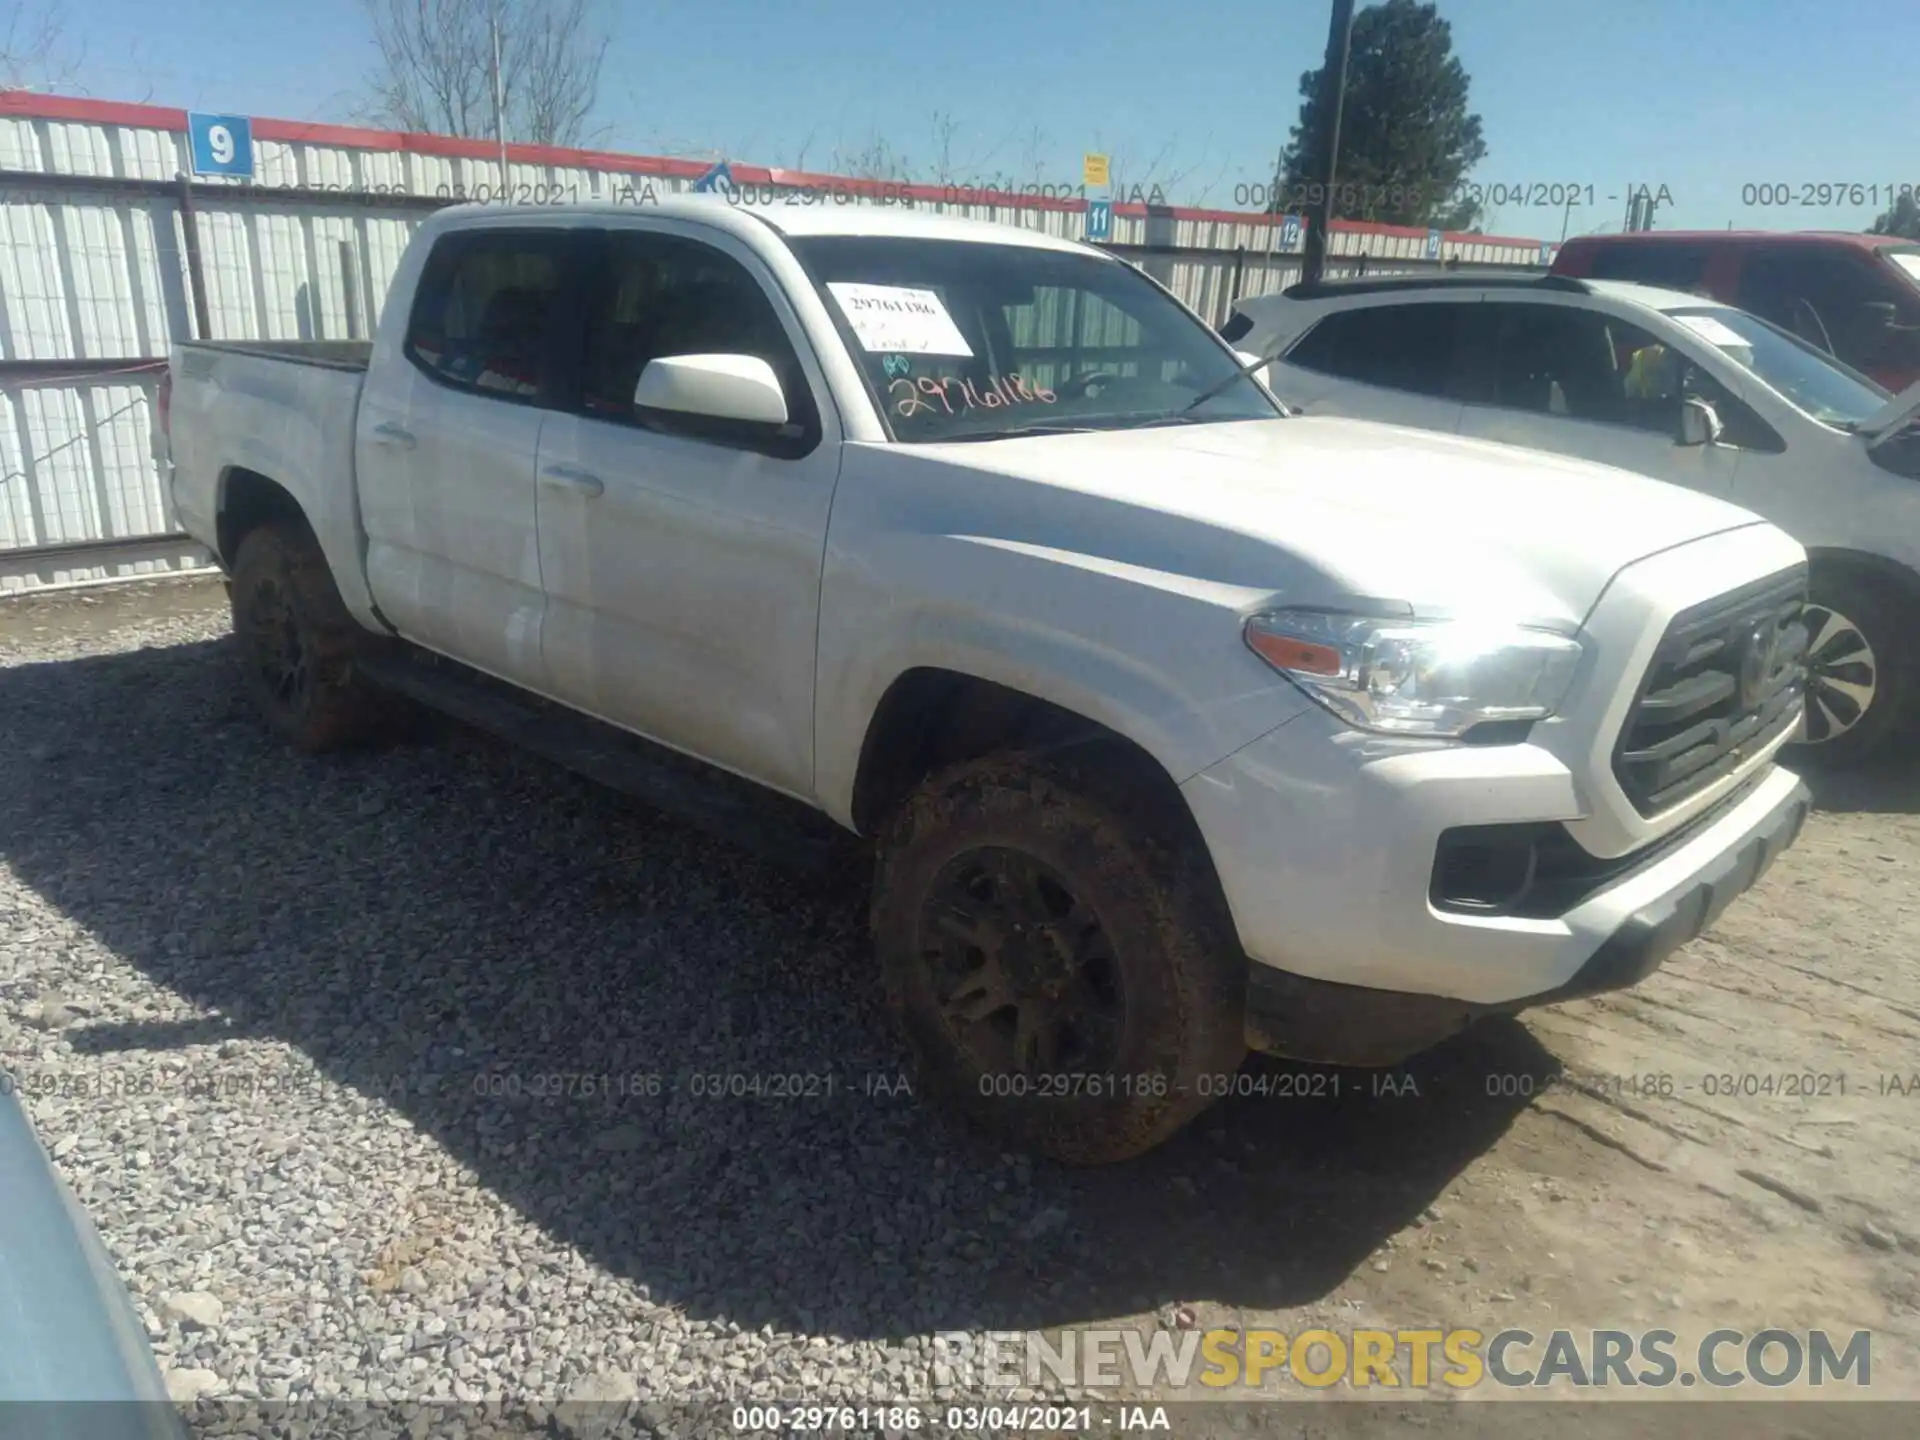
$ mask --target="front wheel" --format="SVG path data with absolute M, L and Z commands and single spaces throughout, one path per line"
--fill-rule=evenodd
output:
M 1886 743 L 1905 715 L 1911 688 L 1911 665 L 1895 618 L 1901 613 L 1900 597 L 1855 570 L 1815 572 L 1805 616 L 1809 638 L 1806 716 L 1795 754 L 1807 761 L 1839 767 L 1872 758 Z
M 1245 964 L 1199 862 L 1185 847 L 1125 818 L 1084 782 L 1021 756 L 1000 756 L 959 766 L 930 779 L 901 808 L 882 839 L 873 911 L 874 932 L 891 1009 L 925 1089 L 1008 1141 L 1069 1164 L 1102 1164 L 1138 1155 L 1165 1140 L 1206 1107 L 1244 1060 Z

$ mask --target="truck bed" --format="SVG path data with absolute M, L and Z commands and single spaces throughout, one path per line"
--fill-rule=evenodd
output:
M 244 471 L 270 478 L 299 504 L 341 581 L 343 597 L 356 616 L 368 613 L 364 584 L 357 585 L 359 532 L 354 457 L 359 396 L 370 359 L 370 343 L 355 341 L 178 342 L 172 355 L 168 448 L 172 464 L 171 497 L 181 528 L 219 555 L 219 518 L 223 486 L 234 473 Z
M 294 341 L 259 340 L 255 341 L 177 341 L 176 349 L 207 350 L 352 371 L 364 371 L 368 366 L 373 342 L 358 340 L 328 340 Z

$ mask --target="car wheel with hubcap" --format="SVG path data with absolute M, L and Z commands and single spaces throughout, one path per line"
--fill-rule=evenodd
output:
M 903 804 L 881 838 L 872 920 L 890 1006 L 924 1088 L 1003 1138 L 1069 1164 L 1101 1164 L 1124 1159 L 1156 1146 L 1207 1106 L 1244 1059 L 1245 965 L 1203 859 L 1103 797 L 1098 786 L 1029 757 L 1003 755 L 964 764 L 931 778 Z
M 1840 766 L 1866 760 L 1882 747 L 1898 724 L 1906 706 L 1909 666 L 1900 650 L 1893 617 L 1898 613 L 1898 599 L 1853 569 L 1814 572 L 1805 618 L 1808 636 L 1805 720 L 1797 737 L 1796 754 L 1804 760 Z

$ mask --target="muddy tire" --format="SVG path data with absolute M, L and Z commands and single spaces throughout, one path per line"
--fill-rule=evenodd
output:
M 246 689 L 257 710 L 276 733 L 301 752 L 318 753 L 364 742 L 383 732 L 392 710 L 389 702 L 355 673 L 354 651 L 361 632 L 343 605 L 317 542 L 303 523 L 280 521 L 249 531 L 238 548 L 229 589 L 233 626 Z
M 889 1006 L 915 1067 L 919 1092 L 956 1109 L 1004 1140 L 1068 1164 L 1096 1166 L 1153 1149 L 1207 1107 L 1244 1060 L 1245 964 L 1204 857 L 1164 827 L 1145 822 L 1097 784 L 1029 757 L 1001 755 L 957 766 L 930 779 L 899 808 L 880 838 L 872 917 Z
M 1903 597 L 1858 569 L 1838 566 L 1814 569 L 1806 615 L 1809 629 L 1807 712 L 1802 741 L 1793 746 L 1790 762 L 1836 768 L 1855 765 L 1876 757 L 1909 715 L 1914 687 L 1911 623 Z

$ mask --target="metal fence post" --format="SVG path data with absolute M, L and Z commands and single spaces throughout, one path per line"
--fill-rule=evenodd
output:
M 347 339 L 356 340 L 362 339 L 359 311 L 359 299 L 357 269 L 352 241 L 343 239 L 338 242 L 338 254 L 346 319 Z
M 190 178 L 184 173 L 176 176 L 189 288 L 196 330 L 193 339 L 211 339 L 211 328 L 197 228 L 197 220 L 192 197 Z

